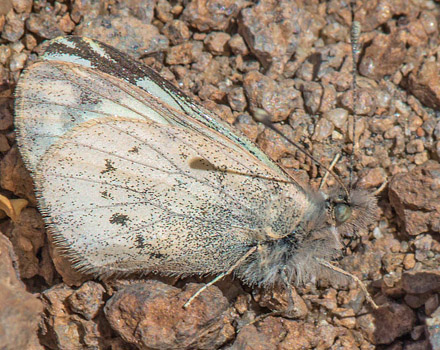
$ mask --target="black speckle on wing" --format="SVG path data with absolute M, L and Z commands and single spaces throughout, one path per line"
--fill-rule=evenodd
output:
M 113 224 L 117 224 L 123 226 L 127 226 L 127 224 L 130 220 L 131 219 L 127 216 L 129 215 L 118 213 L 114 213 L 109 220 L 110 223 Z

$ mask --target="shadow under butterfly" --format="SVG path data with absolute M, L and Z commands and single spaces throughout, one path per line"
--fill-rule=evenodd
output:
M 156 272 L 165 275 L 216 275 L 217 280 L 230 272 L 249 285 L 269 287 L 275 284 L 301 284 L 319 279 L 332 273 L 327 262 L 340 256 L 342 249 L 341 238 L 364 228 L 374 220 L 377 205 L 373 194 L 360 190 L 347 191 L 342 186 L 327 193 L 313 191 L 300 185 L 245 136 L 199 105 L 153 71 L 109 46 L 86 38 L 73 36 L 51 40 L 43 56 L 22 74 L 16 91 L 15 120 L 20 151 L 34 180 L 39 206 L 57 248 L 72 261 L 74 268 L 102 278 L 140 273 Z

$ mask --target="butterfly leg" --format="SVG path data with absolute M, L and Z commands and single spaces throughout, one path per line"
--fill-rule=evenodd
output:
M 206 284 L 195 293 L 190 298 L 183 306 L 184 309 L 188 308 L 195 298 L 199 295 L 205 290 L 209 287 L 217 282 L 224 277 L 230 274 L 239 266 L 251 255 L 256 251 L 258 247 L 256 246 L 250 249 L 227 271 L 223 273 L 222 273 Z
M 357 283 L 363 292 L 366 298 L 369 303 L 375 310 L 379 308 L 379 307 L 374 301 L 371 295 L 368 291 L 364 283 L 356 276 L 336 266 L 335 266 L 328 262 L 324 260 L 320 259 L 315 259 L 319 262 L 318 263 L 325 267 L 349 277 Z

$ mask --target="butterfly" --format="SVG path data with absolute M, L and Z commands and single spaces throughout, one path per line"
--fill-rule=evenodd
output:
M 232 273 L 247 284 L 267 287 L 279 283 L 306 283 L 328 273 L 325 263 L 340 256 L 342 236 L 364 228 L 374 219 L 376 204 L 374 196 L 362 190 L 347 191 L 343 186 L 326 193 L 313 191 L 299 183 L 240 132 L 198 104 L 153 70 L 111 47 L 83 37 L 71 36 L 52 40 L 43 55 L 22 74 L 16 91 L 15 120 L 20 151 L 33 177 L 40 208 L 56 247 L 80 271 L 103 277 L 155 272 L 165 275 L 207 275 L 222 276 Z

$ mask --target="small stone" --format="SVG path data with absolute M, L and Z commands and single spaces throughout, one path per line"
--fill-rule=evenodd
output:
M 430 296 L 425 303 L 425 311 L 426 315 L 430 316 L 439 306 L 439 296 L 438 294 L 434 294 Z
M 440 70 L 440 65 L 438 62 L 430 61 L 425 61 L 422 65 L 411 72 L 409 76 L 409 88 L 412 94 L 414 94 L 423 104 L 436 110 L 440 108 L 440 86 L 437 78 Z
M 67 13 L 60 19 L 59 19 L 58 23 L 60 30 L 64 32 L 65 33 L 71 33 L 75 27 L 75 24 L 68 13 Z
M 340 108 L 336 108 L 329 111 L 324 114 L 324 117 L 332 122 L 335 127 L 340 130 L 346 130 L 347 126 L 348 112 L 346 109 Z
M 180 20 L 174 20 L 169 22 L 163 27 L 162 32 L 163 34 L 167 36 L 167 37 L 173 45 L 177 45 L 182 43 L 186 41 L 191 37 L 191 33 L 186 23 Z
M 375 36 L 371 44 L 367 47 L 360 63 L 359 64 L 359 72 L 364 76 L 378 80 L 384 76 L 389 75 L 398 69 L 404 61 L 406 52 L 403 34 L 405 33 L 397 31 L 391 34 L 379 34 Z
M 280 311 L 285 315 L 290 318 L 300 319 L 305 317 L 308 313 L 307 307 L 303 299 L 299 295 L 293 285 L 290 292 L 293 300 L 293 305 L 290 305 L 289 292 L 283 288 L 283 289 L 264 290 L 260 290 L 254 296 L 255 301 L 262 307 L 268 308 L 272 311 Z
M 387 178 L 386 173 L 384 169 L 380 167 L 376 167 L 378 168 L 369 169 L 367 173 L 361 177 L 362 178 L 358 181 L 358 185 L 360 188 L 364 188 L 366 189 L 380 186 L 387 181 Z
M 204 41 L 205 44 L 210 52 L 214 55 L 225 55 L 228 51 L 229 48 L 227 44 L 231 37 L 229 34 L 222 32 L 213 32 L 209 34 L 208 34 Z
M 416 263 L 415 256 L 414 254 L 410 253 L 411 254 L 406 254 L 404 259 L 403 261 L 403 265 L 406 270 L 410 270 L 413 269 Z
M 1 336 L 0 337 L 0 348 L 5 349 L 23 349 L 42 350 L 43 348 L 39 343 L 37 332 L 43 308 L 40 300 L 30 293 L 26 291 L 23 283 L 18 278 L 18 273 L 14 268 L 17 264 L 16 258 L 10 241 L 0 232 L 0 266 L 2 267 L 0 273 L 0 308 L 1 312 L 0 323 Z
M 336 325 L 345 327 L 346 328 L 350 329 L 354 329 L 356 325 L 356 319 L 354 311 L 352 309 L 340 308 L 336 308 L 338 309 L 333 309 L 332 312 L 335 316 L 333 319 Z
M 186 5 L 182 14 L 181 19 L 200 31 L 205 32 L 209 30 L 225 31 L 230 26 L 231 22 L 235 20 L 243 7 L 248 5 L 247 1 L 243 0 L 193 0 Z
M 11 57 L 9 65 L 10 69 L 12 72 L 19 71 L 23 69 L 27 59 L 27 54 L 23 52 L 22 53 L 16 54 L 15 54 Z
M 411 154 L 420 153 L 424 151 L 424 145 L 423 141 L 419 139 L 416 139 L 411 141 L 407 144 L 406 149 L 407 153 Z
M 54 15 L 53 14 L 41 12 L 42 13 L 31 13 L 29 18 L 26 22 L 26 28 L 31 32 L 45 39 L 51 39 L 55 38 L 64 34 L 60 28 L 58 24 Z
M 247 106 L 247 101 L 244 93 L 244 89 L 241 87 L 235 87 L 228 92 L 228 100 L 229 104 L 234 111 L 243 112 Z
M 238 55 L 245 56 L 249 54 L 249 49 L 248 49 L 244 40 L 242 36 L 238 34 L 234 34 L 230 39 L 228 43 L 228 45 L 234 55 Z
M 11 11 L 6 15 L 6 21 L 2 31 L 1 36 L 2 38 L 11 42 L 14 42 L 18 40 L 23 36 L 24 32 L 24 22 L 19 15 L 14 14 L 14 13 L 15 12 Z
M 123 52 L 127 53 L 135 58 L 139 58 L 148 54 L 162 52 L 168 49 L 168 40 L 165 35 L 160 34 L 158 28 L 153 25 L 145 23 L 133 16 L 118 16 L 98 16 L 87 21 L 83 21 L 80 25 L 76 27 L 74 33 L 78 35 L 84 36 L 101 41 L 109 45 L 116 47 Z
M 34 36 L 30 34 L 26 34 L 24 38 L 24 43 L 27 50 L 31 51 L 34 49 L 37 44 L 37 42 Z
M 334 126 L 333 125 L 328 119 L 324 118 L 320 118 L 315 127 L 315 131 L 313 135 L 312 139 L 319 142 L 323 142 L 325 140 L 329 138 L 333 131 Z
M 171 12 L 172 11 L 172 7 L 170 3 L 168 1 L 164 0 L 159 0 L 156 6 L 155 7 L 157 18 L 164 23 L 167 23 L 173 20 L 173 16 Z
M 405 292 L 411 294 L 424 294 L 438 292 L 440 291 L 440 271 L 406 271 L 402 276 L 402 287 Z
M 404 304 L 399 304 L 388 299 L 387 305 L 372 312 L 358 317 L 358 322 L 360 329 L 364 331 L 369 341 L 376 345 L 383 344 L 390 344 L 396 339 L 411 331 L 415 323 L 416 319 L 414 311 Z
M 4 45 L 0 45 L 0 63 L 4 65 L 6 65 L 7 62 L 12 53 L 12 51 L 9 46 Z
M 432 313 L 430 317 L 426 319 L 425 324 L 426 322 L 427 332 L 427 336 L 432 350 L 439 350 L 440 348 L 440 306 L 437 310 Z
M 99 312 L 101 307 L 104 303 L 103 299 L 103 295 L 105 291 L 102 285 L 93 281 L 89 281 L 84 283 L 81 287 L 73 292 L 67 299 L 67 300 L 72 311 L 83 316 L 87 320 L 92 320 Z
M 219 347 L 232 338 L 235 332 L 227 317 L 228 302 L 217 287 L 212 286 L 199 295 L 187 309 L 183 309 L 183 304 L 199 289 L 201 285 L 193 284 L 186 285 L 186 289 L 182 290 L 157 281 L 152 280 L 144 283 L 137 283 L 117 291 L 107 303 L 104 309 L 106 317 L 112 328 L 130 343 L 140 348 L 165 349 L 191 349 L 195 348 L 214 349 Z
M 195 41 L 191 41 L 193 42 L 188 42 L 178 45 L 171 47 L 168 52 L 166 59 L 167 64 L 171 65 L 180 64 L 189 64 L 197 61 L 202 53 L 203 45 L 201 42 Z
M 440 182 L 439 178 L 440 168 L 440 163 L 433 161 L 429 161 L 407 173 L 401 173 L 394 176 L 389 185 L 389 195 L 391 203 L 409 235 L 417 235 L 424 232 L 427 232 L 433 229 L 438 231 L 440 228 Z
M 26 13 L 30 13 L 32 8 L 32 5 L 33 1 L 31 0 L 12 0 L 12 4 L 14 9 L 16 13 L 21 13 L 25 12 Z
M 301 99 L 300 95 L 293 85 L 295 83 L 291 80 L 286 80 L 283 85 L 279 84 L 274 80 L 256 71 L 253 71 L 248 73 L 244 76 L 243 85 L 246 95 L 251 107 L 251 111 L 257 108 L 263 108 L 271 117 L 271 121 L 274 122 L 287 119 L 290 114 Z

